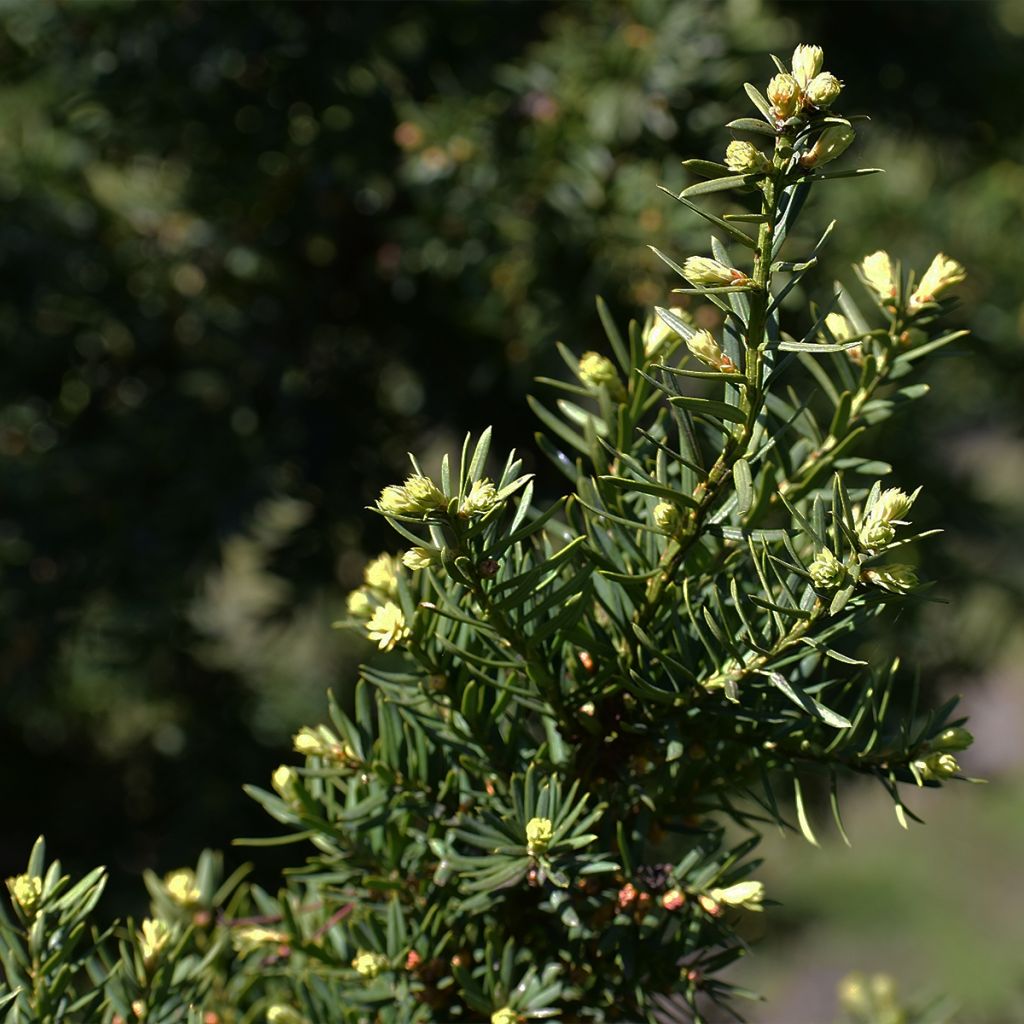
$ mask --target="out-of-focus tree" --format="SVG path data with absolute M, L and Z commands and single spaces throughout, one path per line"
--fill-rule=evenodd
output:
M 656 214 L 654 183 L 670 172 L 682 136 L 704 134 L 713 120 L 688 124 L 683 112 L 737 86 L 746 47 L 762 49 L 773 22 L 751 5 L 645 3 L 526 6 L 40 3 L 7 8 L 0 17 L 0 50 L 4 63 L 0 192 L 11 214 L 0 228 L 0 343 L 6 372 L 0 387 L 0 525 L 3 734 L 9 763 L 40 763 L 39 785 L 9 807 L 11 847 L 21 848 L 41 821 L 57 842 L 64 828 L 84 860 L 111 858 L 109 835 L 123 837 L 114 856 L 128 862 L 183 858 L 200 840 L 218 843 L 247 826 L 222 814 L 241 781 L 263 771 L 257 740 L 278 741 L 350 662 L 346 647 L 327 629 L 336 588 L 358 582 L 365 542 L 353 516 L 411 447 L 431 449 L 426 421 L 459 427 L 484 405 L 499 429 L 522 414 L 513 402 L 555 336 L 583 338 L 594 329 L 593 294 L 615 278 L 627 286 L 608 295 L 618 305 L 654 298 L 659 275 L 639 243 L 672 228 Z M 110 794 L 103 808 L 75 798 L 68 777 Z M 638 269 L 621 273 L 632 248 Z

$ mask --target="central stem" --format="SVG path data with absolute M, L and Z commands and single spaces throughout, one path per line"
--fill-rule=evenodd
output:
M 660 571 L 649 582 L 643 601 L 635 613 L 634 620 L 639 627 L 644 627 L 654 613 L 665 590 L 672 582 L 687 553 L 699 537 L 705 518 L 718 497 L 736 462 L 745 455 L 764 401 L 762 382 L 763 357 L 768 308 L 772 297 L 770 285 L 779 194 L 779 181 L 788 151 L 788 141 L 780 137 L 776 142 L 772 173 L 765 178 L 762 185 L 761 220 L 753 265 L 749 320 L 746 326 L 746 345 L 744 403 L 747 418 L 737 432 L 727 437 L 723 449 L 705 480 L 697 489 L 698 506 L 684 519 L 678 533 L 669 540 L 662 557 Z

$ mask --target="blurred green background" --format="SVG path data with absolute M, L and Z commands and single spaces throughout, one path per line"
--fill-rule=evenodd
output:
M 407 449 L 431 457 L 468 429 L 494 422 L 498 442 L 535 458 L 524 395 L 534 374 L 552 371 L 556 338 L 580 351 L 601 345 L 593 297 L 602 292 L 622 319 L 666 300 L 671 285 L 646 243 L 683 255 L 706 248 L 702 226 L 654 187 L 686 185 L 680 158 L 721 156 L 727 119 L 747 114 L 739 85 L 771 76 L 766 52 L 813 40 L 845 83 L 843 110 L 870 112 L 857 159 L 889 173 L 821 189 L 805 218 L 808 233 L 840 219 L 818 288 L 881 245 L 920 269 L 940 247 L 970 268 L 959 322 L 973 337 L 926 368 L 933 395 L 877 442 L 902 486 L 926 485 L 918 519 L 947 527 L 921 558 L 947 604 L 926 604 L 868 643 L 918 662 L 934 694 L 963 693 L 979 741 L 963 762 L 992 783 L 920 802 L 930 827 L 902 833 L 883 795 L 856 789 L 851 798 L 853 850 L 770 841 L 765 879 L 785 906 L 769 917 L 767 948 L 736 972 L 772 998 L 757 1018 L 778 1023 L 829 1019 L 836 979 L 848 969 L 890 967 L 912 991 L 949 991 L 974 1021 L 1024 1014 L 1024 892 L 1016 868 L 1024 859 L 1024 600 L 1024 245 L 1024 135 L 1018 106 L 1024 77 L 1024 4 L 1018 1 L 805 3 L 754 0 L 504 3 L 135 2 L 8 0 L 0 8 L 0 730 L 7 813 L 0 839 L 1 870 L 15 872 L 39 830 L 72 868 L 111 864 L 115 906 L 135 907 L 140 868 L 169 869 L 266 826 L 239 786 L 265 777 L 286 752 L 293 728 L 321 716 L 327 687 L 345 688 L 364 645 L 329 628 L 366 560 L 389 540 L 363 507 L 402 472 Z

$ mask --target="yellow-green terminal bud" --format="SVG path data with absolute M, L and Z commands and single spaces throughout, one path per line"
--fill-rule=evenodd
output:
M 412 571 L 419 571 L 428 568 L 436 562 L 439 554 L 433 549 L 424 547 L 413 547 L 404 553 L 402 557 L 402 564 Z
M 746 141 L 734 140 L 728 144 L 725 155 L 725 163 L 729 169 L 738 174 L 760 172 L 764 172 L 771 168 L 771 163 L 761 151 L 754 145 Z
M 169 942 L 171 935 L 168 925 L 160 919 L 146 919 L 142 922 L 139 937 L 140 950 L 146 967 L 151 966 Z
M 393 595 L 397 593 L 397 577 L 400 571 L 398 558 L 388 554 L 382 554 L 367 564 L 364 570 L 364 583 L 372 589 L 388 595 Z
M 821 589 L 830 589 L 840 587 L 846 575 L 845 567 L 828 548 L 822 548 L 809 566 L 808 571 L 814 584 Z
M 13 901 L 28 919 L 34 917 L 41 901 L 43 883 L 40 877 L 26 873 L 5 880 Z
M 889 522 L 902 520 L 909 511 L 916 497 L 916 493 L 912 496 L 898 488 L 887 488 L 881 492 L 869 511 L 872 518 Z
M 856 134 L 852 128 L 841 125 L 830 125 L 821 134 L 815 142 L 813 147 L 800 158 L 800 165 L 808 169 L 820 167 L 838 158 L 850 145 L 854 141 Z
M 191 907 L 198 903 L 201 897 L 201 892 L 196 883 L 196 877 L 194 871 L 188 868 L 181 868 L 166 875 L 164 881 L 165 890 L 172 901 L 182 907 Z
M 414 513 L 417 509 L 415 504 L 403 487 L 392 485 L 383 489 L 377 502 L 377 508 L 385 514 L 406 515 Z
M 578 370 L 580 378 L 586 385 L 596 388 L 605 387 L 612 398 L 620 401 L 625 398 L 625 392 L 616 367 L 610 359 L 596 352 L 588 351 L 579 359 Z
M 525 833 L 528 853 L 533 856 L 542 854 L 546 851 L 553 836 L 553 823 L 550 818 L 540 817 L 535 817 L 530 819 L 525 828 Z
M 808 101 L 818 108 L 825 108 L 831 105 L 838 97 L 842 88 L 841 82 L 831 73 L 825 72 L 814 77 L 805 87 L 805 95 Z
M 890 258 L 887 252 L 879 250 L 864 258 L 860 265 L 860 270 L 867 284 L 883 302 L 893 299 L 896 294 L 895 272 Z
M 778 74 L 770 80 L 767 90 L 767 96 L 773 107 L 778 120 L 784 120 L 796 113 L 800 100 L 800 84 L 794 76 L 787 74 Z
M 676 526 L 679 520 L 679 511 L 677 506 L 669 502 L 659 502 L 655 507 L 653 511 L 653 519 L 656 526 L 667 532 L 671 532 Z
M 830 333 L 836 342 L 841 343 L 846 341 L 853 337 L 855 333 L 852 326 L 844 315 L 837 313 L 831 313 L 826 315 L 824 323 Z
M 389 651 L 410 635 L 410 630 L 407 625 L 401 608 L 393 602 L 389 601 L 376 609 L 366 625 L 369 638 L 377 643 L 379 649 L 383 651 Z
M 762 902 L 765 894 L 764 884 L 758 881 L 750 880 L 734 884 L 726 888 L 713 888 L 708 895 L 717 904 L 742 907 L 746 909 L 759 912 L 763 910 Z
M 914 766 L 924 780 L 940 780 L 952 777 L 959 772 L 960 768 L 956 758 L 952 753 L 944 752 L 936 752 L 923 759 L 914 762 Z
M 873 1010 L 864 975 L 859 972 L 853 972 L 842 979 L 838 986 L 837 992 L 840 1005 L 845 1012 L 862 1019 Z
M 491 1016 L 491 1024 L 519 1024 L 521 1019 L 518 1013 L 509 1007 L 506 1006 L 494 1012 Z
M 821 69 L 823 64 L 823 52 L 820 46 L 809 44 L 799 44 L 794 51 L 791 63 L 793 76 L 801 87 L 806 87 L 809 81 L 815 77 Z
M 383 489 L 377 503 L 377 508 L 385 514 L 398 515 L 422 515 L 444 507 L 446 503 L 445 496 L 429 478 L 415 475 L 409 477 L 402 486 L 388 486 Z
M 303 727 L 293 736 L 293 749 L 298 753 L 305 756 L 322 756 L 325 750 L 323 741 L 316 731 L 310 727 Z
M 736 372 L 736 367 L 728 355 L 724 354 L 710 332 L 702 329 L 696 332 L 686 339 L 687 348 L 697 358 L 714 369 L 727 373 Z
M 366 591 L 362 589 L 358 589 L 351 592 L 348 596 L 346 604 L 348 610 L 351 615 L 357 618 L 361 618 L 368 617 L 372 612 L 374 607 Z
M 260 949 L 268 945 L 280 945 L 288 942 L 289 937 L 286 933 L 257 926 L 249 926 L 233 930 L 231 939 L 233 948 L 243 955 Z
M 358 952 L 351 965 L 359 975 L 367 979 L 375 979 L 387 966 L 387 957 L 382 954 L 363 950 Z
M 910 509 L 917 495 L 908 495 L 899 488 L 888 488 L 880 493 L 872 505 L 867 509 L 867 513 L 858 532 L 858 537 L 865 548 L 875 550 L 884 547 L 893 541 L 895 534 L 894 523 L 899 523 Z
M 268 1008 L 266 1015 L 267 1024 L 308 1024 L 306 1018 L 302 1016 L 300 1012 L 291 1007 L 285 1005 L 277 1004 Z
M 945 730 L 930 741 L 929 745 L 933 750 L 945 752 L 953 752 L 965 750 L 973 744 L 975 738 L 969 731 L 961 727 L 952 727 Z
M 919 582 L 915 570 L 910 565 L 893 564 L 867 569 L 863 575 L 868 581 L 892 593 L 905 594 L 917 587 Z
M 298 771 L 293 767 L 285 765 L 280 765 L 274 771 L 271 778 L 272 786 L 282 799 L 289 801 L 294 799 L 299 780 Z
M 497 502 L 497 491 L 493 483 L 488 478 L 482 478 L 474 482 L 459 508 L 459 514 L 464 517 L 476 514 L 485 514 L 493 508 Z
M 648 358 L 654 357 L 669 340 L 678 336 L 676 331 L 665 322 L 661 317 L 655 315 L 649 318 L 644 330 L 643 336 L 644 352 Z M 671 307 L 670 312 L 687 324 L 692 324 L 693 320 L 692 315 L 681 307 Z
M 749 281 L 748 275 L 734 268 L 728 267 L 717 260 L 709 257 L 692 256 L 685 260 L 682 267 L 684 276 L 694 285 L 698 287 L 707 287 L 741 285 Z
M 940 252 L 933 259 L 909 301 L 909 305 L 912 311 L 927 303 L 933 302 L 942 292 L 965 279 L 966 271 L 962 264 Z
M 903 1024 L 905 1017 L 897 1002 L 895 983 L 889 975 L 877 974 L 869 978 L 858 971 L 844 977 L 838 987 L 838 996 L 841 1007 L 858 1024 Z
M 895 535 L 895 530 L 890 522 L 869 518 L 861 527 L 857 534 L 862 545 L 867 549 L 874 550 L 884 547 L 891 543 Z
M 444 494 L 430 478 L 419 475 L 413 475 L 406 479 L 403 486 L 405 491 L 416 510 L 425 513 L 445 507 L 447 502 Z
M 302 756 L 315 756 L 341 764 L 346 764 L 357 760 L 350 748 L 325 726 L 321 725 L 315 728 L 304 726 L 293 736 L 293 749 Z

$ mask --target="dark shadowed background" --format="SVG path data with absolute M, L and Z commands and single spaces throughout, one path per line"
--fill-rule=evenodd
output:
M 908 990 L 950 991 L 974 1021 L 1021 1013 L 1024 826 L 1024 601 L 1024 302 L 1024 140 L 1019 99 L 1024 81 L 1024 3 L 997 2 L 762 3 L 756 0 L 535 3 L 23 2 L 0 7 L 0 754 L 5 803 L 0 870 L 15 872 L 40 831 L 69 867 L 112 866 L 111 910 L 138 907 L 142 867 L 164 871 L 268 826 L 239 787 L 268 777 L 297 726 L 320 718 L 328 686 L 344 694 L 364 644 L 329 627 L 386 533 L 362 508 L 404 472 L 407 449 L 430 459 L 467 429 L 493 422 L 498 439 L 536 458 L 525 394 L 535 373 L 556 371 L 555 339 L 581 351 L 601 344 L 593 297 L 602 292 L 623 320 L 667 299 L 670 283 L 646 243 L 683 255 L 706 248 L 699 225 L 654 186 L 683 187 L 682 157 L 721 157 L 724 120 L 747 114 L 739 85 L 771 76 L 768 53 L 813 40 L 845 84 L 843 110 L 870 112 L 857 159 L 889 171 L 818 196 L 807 229 L 840 219 L 817 288 L 881 245 L 921 270 L 939 248 L 968 265 L 959 322 L 974 333 L 925 371 L 934 393 L 874 444 L 894 464 L 893 483 L 926 486 L 917 519 L 948 531 L 922 552 L 922 570 L 949 604 L 927 604 L 866 644 L 917 661 L 935 693 L 963 692 L 979 742 L 963 763 L 992 781 L 920 805 L 931 826 L 903 834 L 885 802 L 866 790 L 852 813 L 854 850 L 813 850 L 794 837 L 768 849 L 770 894 L 786 903 L 766 923 L 771 947 L 738 973 L 772 997 L 764 1021 L 828 1020 L 835 980 L 848 969 L 891 967 Z

